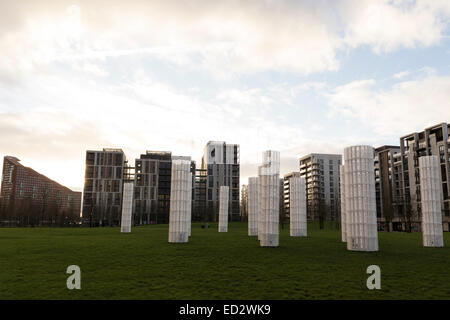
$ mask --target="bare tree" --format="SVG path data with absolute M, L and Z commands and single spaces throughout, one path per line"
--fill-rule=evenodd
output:
M 322 199 L 319 199 L 318 209 L 319 223 L 319 227 L 321 230 L 324 229 L 324 223 L 326 219 L 327 213 L 328 208 L 329 210 L 329 206 L 326 204 L 325 199 L 321 198 Z

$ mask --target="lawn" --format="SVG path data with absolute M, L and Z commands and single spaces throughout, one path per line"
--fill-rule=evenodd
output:
M 328 226 L 325 230 L 319 230 L 316 225 L 309 224 L 308 238 L 290 238 L 288 224 L 280 233 L 280 248 L 262 248 L 255 237 L 247 237 L 247 223 L 230 223 L 229 233 L 218 233 L 216 223 L 209 229 L 202 229 L 200 224 L 193 224 L 192 235 L 187 244 L 168 244 L 168 225 L 134 227 L 131 234 L 121 234 L 119 228 L 0 228 L 0 299 L 450 299 L 450 233 L 444 233 L 445 248 L 423 248 L 421 233 L 379 233 L 380 252 L 348 252 L 340 239 L 340 232 Z M 368 290 L 366 286 L 366 267 L 373 264 L 381 267 L 381 290 Z M 81 267 L 81 290 L 67 290 L 66 285 L 66 268 L 73 264 Z

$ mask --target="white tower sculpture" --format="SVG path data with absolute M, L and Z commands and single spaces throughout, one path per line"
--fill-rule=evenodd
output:
M 192 174 L 190 171 L 189 175 L 188 192 L 188 197 L 189 201 L 187 218 L 187 223 L 188 234 L 189 238 L 191 235 L 191 231 L 192 213 Z
M 190 178 L 190 161 L 182 159 L 172 159 L 170 206 L 169 229 L 169 243 L 179 243 L 188 242 L 188 218 L 189 208 L 191 205 L 191 200 L 189 197 Z
M 277 247 L 279 244 L 279 220 L 280 182 L 279 178 L 280 164 L 280 153 L 277 151 L 272 151 L 271 150 L 263 152 L 263 163 L 258 169 L 258 190 L 259 212 L 258 216 L 261 220 L 260 246 L 264 246 Z
M 297 237 L 307 237 L 307 227 L 306 204 L 306 185 L 305 178 L 301 177 L 291 177 L 289 180 L 289 195 L 290 231 L 290 236 Z
M 219 219 L 218 232 L 227 232 L 228 230 L 228 218 L 229 196 L 229 187 L 227 186 L 221 186 L 219 190 Z
M 423 156 L 419 158 L 420 186 L 422 213 L 422 221 L 423 243 L 424 247 L 444 247 L 443 238 L 442 216 L 441 209 L 441 191 L 439 167 L 438 156 Z
M 347 249 L 357 251 L 378 251 L 378 242 L 376 208 L 375 188 L 374 165 L 374 149 L 370 146 L 352 146 L 344 149 L 345 165 L 345 199 L 347 222 Z
M 258 177 L 250 177 L 248 183 L 248 221 L 248 236 L 258 236 Z
M 346 197 L 345 194 L 345 167 L 346 166 L 342 165 L 339 167 L 340 177 L 340 192 L 341 212 L 341 226 L 342 242 L 346 242 L 347 240 L 347 222 L 345 202 Z
M 125 182 L 123 185 L 123 202 L 122 207 L 121 228 L 121 232 L 124 233 L 130 233 L 131 231 L 132 206 L 134 183 L 132 182 Z

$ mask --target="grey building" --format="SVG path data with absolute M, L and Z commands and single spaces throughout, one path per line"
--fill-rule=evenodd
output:
M 240 203 L 239 199 L 240 173 L 239 144 L 227 144 L 222 141 L 209 141 L 204 149 L 204 154 L 202 160 L 202 169 L 206 170 L 207 177 L 206 194 L 206 208 L 213 221 L 217 221 L 218 217 L 219 203 L 219 192 L 220 186 L 229 186 L 229 197 L 230 201 L 229 208 L 229 221 L 238 221 L 240 218 Z
M 127 166 L 127 161 L 124 152 L 120 149 L 105 148 L 101 151 L 96 151 L 90 150 L 86 151 L 86 163 L 82 215 L 83 219 L 91 225 L 119 225 L 120 223 L 122 200 L 122 193 L 123 179 Z
M 300 176 L 305 178 L 306 182 L 307 206 L 307 214 L 309 219 L 318 220 L 322 217 L 324 220 L 339 221 L 340 217 L 340 202 L 339 167 L 342 163 L 342 155 L 336 154 L 318 154 L 314 153 L 305 156 L 299 159 L 300 171 Z
M 375 149 L 374 161 L 376 200 L 377 218 L 380 230 L 393 230 L 392 222 L 397 223 L 398 218 L 395 214 L 394 209 L 396 200 L 400 194 L 399 176 L 398 169 L 399 169 L 398 165 L 400 158 L 400 147 L 386 145 Z
M 284 214 L 286 218 L 290 218 L 290 178 L 295 177 L 301 177 L 300 172 L 291 172 L 289 173 L 284 175 L 282 188 L 283 192 L 283 196 L 279 200 L 282 201 L 283 205 Z
M 207 174 L 207 169 L 195 169 L 194 193 L 194 208 L 192 213 L 197 221 L 211 221 L 214 219 L 208 214 L 207 207 L 207 183 L 208 179 Z
M 450 174 L 450 137 L 449 135 L 450 125 L 446 123 L 440 123 L 440 124 L 427 128 L 423 131 L 409 134 L 400 138 L 400 171 L 399 181 L 402 185 L 401 193 L 397 200 L 396 206 L 397 214 L 404 219 L 402 222 L 406 231 L 411 227 L 415 230 L 419 230 L 421 219 L 421 209 L 420 188 L 419 167 L 418 160 L 420 156 L 434 155 L 438 156 L 440 164 L 441 182 L 441 197 L 442 205 L 443 225 L 444 231 L 449 231 L 450 225 L 450 188 L 449 184 Z
M 169 223 L 170 203 L 171 179 L 172 158 L 189 159 L 190 161 L 190 157 L 173 157 L 171 152 L 163 151 L 147 151 L 145 154 L 141 154 L 140 158 L 135 160 L 135 168 L 134 209 L 134 224 Z M 195 179 L 195 162 L 191 160 L 191 171 L 193 174 L 193 182 Z

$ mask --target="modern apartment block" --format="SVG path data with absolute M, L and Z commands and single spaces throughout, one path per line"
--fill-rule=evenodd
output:
M 213 219 L 208 215 L 207 204 L 207 183 L 208 179 L 207 174 L 207 169 L 195 169 L 194 193 L 193 191 L 194 197 L 193 201 L 194 207 L 192 212 L 193 218 L 197 221 L 209 221 Z
M 182 158 L 190 161 L 190 157 L 173 157 L 171 152 L 163 151 L 147 151 L 146 154 L 142 154 L 139 159 L 135 159 L 135 179 L 134 202 L 134 223 L 137 225 L 155 223 L 169 223 L 170 203 L 171 179 L 172 159 L 177 158 Z M 191 161 L 191 171 L 193 174 L 193 187 L 195 179 L 195 162 Z
M 240 182 L 240 174 L 239 145 L 235 144 L 227 144 L 222 141 L 209 141 L 204 149 L 201 168 L 207 170 L 207 210 L 212 216 L 214 221 L 218 221 L 219 199 L 219 192 L 220 186 L 229 186 L 230 196 L 229 213 L 230 221 L 238 221 L 240 218 L 239 188 Z
M 141 154 L 139 159 L 135 159 L 135 178 L 134 201 L 134 224 L 137 225 L 155 223 L 167 223 L 168 221 L 170 204 L 171 170 L 172 156 L 171 152 L 159 151 L 148 151 L 144 154 Z
M 290 172 L 292 173 L 285 174 L 283 180 L 283 184 L 282 188 L 283 192 L 283 196 L 280 199 L 281 202 L 282 200 L 284 212 L 286 218 L 290 218 L 290 178 L 295 177 L 301 177 L 300 172 Z
M 83 220 L 89 221 L 90 225 L 120 225 L 123 180 L 127 167 L 127 161 L 124 152 L 120 149 L 105 148 L 101 151 L 96 151 L 90 150 L 86 151 L 86 163 L 85 178 L 83 198 Z
M 339 167 L 342 163 L 342 155 L 334 154 L 318 154 L 314 153 L 305 156 L 299 159 L 300 171 L 300 176 L 305 178 L 306 182 L 307 196 L 307 211 L 308 219 L 319 220 L 321 215 L 326 220 L 338 221 L 340 214 L 340 206 Z
M 395 214 L 395 204 L 401 193 L 399 181 L 399 173 L 400 147 L 386 145 L 375 149 L 374 164 L 377 216 L 378 222 L 382 230 L 392 230 L 392 222 L 397 223 L 398 218 Z
M 81 192 L 76 192 L 69 189 L 28 167 L 23 166 L 18 158 L 10 156 L 4 156 L 0 198 L 0 223 L 13 226 L 41 225 L 54 224 L 64 225 L 65 224 L 78 222 L 80 218 L 81 196 Z
M 445 231 L 449 231 L 450 225 L 450 157 L 450 138 L 449 133 L 450 129 L 450 125 L 446 123 L 443 123 L 427 128 L 423 131 L 409 134 L 400 138 L 400 170 L 399 183 L 403 183 L 402 193 L 399 198 L 397 205 L 398 215 L 404 217 L 405 225 L 407 229 L 411 223 L 413 228 L 417 228 L 421 220 L 421 208 L 419 166 L 418 160 L 420 156 L 434 155 L 438 156 L 440 164 L 441 182 L 441 194 L 443 221 L 443 227 Z

